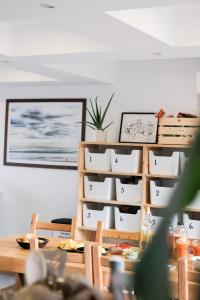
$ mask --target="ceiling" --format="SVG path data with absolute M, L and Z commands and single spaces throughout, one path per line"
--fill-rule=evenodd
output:
M 189 58 L 200 57 L 200 0 L 93 0 L 0 0 L 0 86 L 25 85 L 69 85 L 98 84 L 109 84 L 113 82 L 116 64 L 123 61 L 144 60 L 176 58 Z M 130 20 L 126 19 L 127 12 Z

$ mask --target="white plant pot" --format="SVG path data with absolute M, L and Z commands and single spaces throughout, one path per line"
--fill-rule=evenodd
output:
M 93 130 L 93 139 L 94 141 L 105 142 L 107 139 L 107 133 L 106 131 L 98 130 Z

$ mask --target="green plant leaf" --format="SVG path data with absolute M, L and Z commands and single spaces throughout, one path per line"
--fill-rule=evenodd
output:
M 87 107 L 87 112 L 88 112 L 94 124 L 96 124 L 96 122 L 95 118 L 89 110 Z
M 92 109 L 93 114 L 94 118 L 95 119 L 96 119 L 96 115 L 93 104 L 91 98 L 89 98 L 91 107 Z M 98 96 L 96 96 L 95 100 L 99 99 L 98 98 Z
M 102 116 L 102 123 L 103 123 L 107 112 L 111 102 L 115 94 L 116 93 L 113 93 L 106 107 Z
M 184 172 L 180 178 L 180 182 L 171 198 L 169 205 L 166 209 L 165 213 L 165 217 L 159 227 L 157 232 L 145 252 L 141 260 L 136 267 L 136 273 L 134 279 L 134 288 L 138 299 L 145 300 L 168 300 L 168 291 L 167 270 L 168 258 L 167 237 L 168 227 L 172 216 L 177 213 L 183 210 L 183 208 L 189 204 L 194 199 L 195 195 L 200 188 L 200 131 L 197 136 L 194 144 L 189 153 L 189 159 L 186 164 Z
M 109 126 L 113 124 L 113 122 L 110 123 L 105 127 L 101 130 L 103 130 L 107 129 Z

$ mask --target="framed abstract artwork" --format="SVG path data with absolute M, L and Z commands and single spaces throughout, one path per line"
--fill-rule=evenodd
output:
M 86 99 L 29 99 L 25 100 L 15 99 L 6 101 L 5 135 L 4 146 L 4 165 L 31 167 L 58 168 L 61 169 L 77 169 L 78 159 L 78 146 L 80 141 L 85 139 Z
M 155 113 L 135 113 L 123 112 L 121 117 L 121 121 L 119 138 L 119 142 L 130 143 L 156 143 L 157 133 L 158 119 L 155 115 Z

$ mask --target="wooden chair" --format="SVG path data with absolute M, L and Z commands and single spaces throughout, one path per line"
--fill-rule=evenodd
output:
M 33 212 L 32 217 L 30 231 L 30 233 L 36 235 L 37 231 L 38 230 L 42 230 L 57 231 L 70 232 L 71 234 L 71 238 L 75 238 L 76 219 L 75 216 L 72 220 L 72 224 L 60 224 L 56 223 L 44 222 L 38 221 L 39 217 L 39 215 Z
M 109 229 L 105 230 L 103 227 L 103 223 L 102 221 L 98 221 L 97 223 L 97 227 L 95 239 L 95 242 L 102 243 L 103 238 L 109 238 L 121 240 L 125 240 L 138 241 L 139 243 L 140 237 L 140 233 L 138 232 L 128 232 L 118 231 L 114 229 Z
M 69 253 L 67 254 L 67 258 L 66 271 L 69 272 L 76 272 L 81 274 L 86 277 L 88 281 L 93 285 L 92 256 L 91 242 L 84 242 L 84 249 L 85 249 L 84 253 Z M 32 218 L 30 232 L 31 233 L 35 235 L 37 232 L 37 230 L 45 230 L 58 231 L 71 232 L 71 238 L 75 239 L 75 237 L 76 218 L 72 218 L 72 223 L 71 225 L 54 223 L 42 222 L 38 221 L 39 216 L 37 215 L 39 214 L 34 213 L 33 215 L 32 213 Z
M 173 272 L 172 274 L 170 282 L 171 288 L 171 295 L 170 295 L 172 299 L 187 300 L 199 300 L 200 298 L 200 272 L 197 272 L 192 270 L 188 270 L 188 261 L 187 257 L 180 257 L 178 260 L 178 269 L 174 274 L 176 278 L 173 278 Z
M 109 287 L 111 278 L 111 270 L 109 262 L 109 257 L 105 256 L 102 255 L 102 245 L 93 243 L 92 248 L 93 269 L 93 276 L 94 284 L 98 289 L 102 290 Z M 124 259 L 125 267 L 125 273 L 129 274 L 133 271 L 135 263 L 134 262 L 130 260 Z

